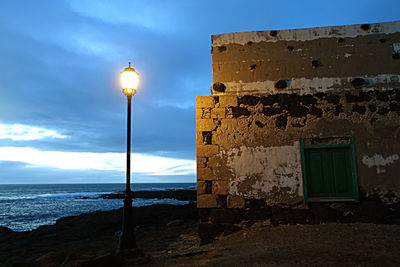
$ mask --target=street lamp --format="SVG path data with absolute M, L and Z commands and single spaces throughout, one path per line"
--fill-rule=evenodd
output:
M 127 151 L 126 174 L 126 186 L 124 204 L 123 212 L 122 235 L 120 239 L 119 245 L 119 249 L 123 250 L 136 248 L 136 240 L 134 230 L 133 220 L 132 203 L 132 199 L 130 185 L 130 165 L 131 143 L 131 102 L 132 96 L 136 93 L 136 89 L 139 81 L 139 74 L 131 66 L 131 62 L 129 62 L 129 67 L 124 69 L 121 73 L 121 77 L 122 91 L 127 97 Z

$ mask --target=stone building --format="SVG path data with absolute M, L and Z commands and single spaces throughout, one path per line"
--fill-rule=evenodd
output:
M 273 217 L 273 207 L 288 208 L 311 213 L 305 220 L 313 220 L 310 208 L 315 203 L 340 203 L 345 202 L 356 205 L 349 214 L 359 214 L 359 205 L 353 204 L 373 196 L 383 203 L 393 204 L 399 201 L 400 192 L 400 21 L 395 22 L 276 31 L 262 31 L 224 34 L 212 36 L 212 63 L 213 75 L 212 96 L 198 96 L 196 100 L 196 125 L 198 206 L 203 221 L 199 232 L 221 232 L 226 226 L 253 216 L 257 219 L 267 219 Z

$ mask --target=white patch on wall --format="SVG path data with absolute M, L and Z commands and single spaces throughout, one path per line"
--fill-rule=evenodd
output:
M 345 53 L 344 56 L 346 58 L 348 58 L 352 56 L 353 55 L 349 53 Z
M 289 86 L 284 89 L 276 89 L 275 86 L 276 81 L 272 81 L 268 80 L 264 81 L 252 82 L 245 83 L 241 81 L 237 82 L 223 82 L 227 90 L 223 93 L 214 93 L 214 95 L 233 94 L 266 94 L 289 93 L 298 93 L 299 95 L 310 94 L 332 90 L 337 90 L 337 88 L 347 87 L 351 89 L 352 88 L 351 81 L 359 77 L 316 77 L 311 79 L 301 78 L 294 78 L 289 81 Z M 399 85 L 400 75 L 396 74 L 378 74 L 380 75 L 364 77 L 366 83 L 362 90 L 368 91 L 369 90 L 390 90 L 394 89 L 383 85 L 390 83 Z
M 377 174 L 385 173 L 386 171 L 385 167 L 392 165 L 395 161 L 400 159 L 399 155 L 398 154 L 394 154 L 385 158 L 381 155 L 375 154 L 374 155 L 370 157 L 366 155 L 363 156 L 362 161 L 368 168 L 376 167 L 376 170 Z
M 227 154 L 227 166 L 232 170 L 236 177 L 231 181 L 230 190 L 230 194 L 235 195 L 239 195 L 257 197 L 271 193 L 277 188 L 281 188 L 290 189 L 288 193 L 303 197 L 302 175 L 301 168 L 301 162 L 299 142 L 295 142 L 293 146 L 267 147 L 247 147 L 243 146 L 239 148 L 234 148 L 226 152 Z M 248 179 L 252 179 L 251 186 L 246 192 L 242 192 L 238 187 Z
M 370 24 L 370 29 L 366 31 L 361 29 L 360 24 L 356 25 L 321 27 L 301 29 L 285 30 L 280 30 L 277 36 L 271 36 L 269 31 L 257 31 L 249 32 L 231 33 L 212 36 L 212 47 L 230 44 L 238 44 L 245 45 L 250 41 L 254 43 L 263 42 L 275 42 L 283 40 L 288 41 L 306 41 L 324 38 L 354 38 L 358 36 L 363 36 L 382 33 L 389 34 L 399 32 L 400 26 L 400 21 L 393 22 Z

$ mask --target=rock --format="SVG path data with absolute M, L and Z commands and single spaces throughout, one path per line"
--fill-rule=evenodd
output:
M 365 83 L 365 80 L 362 78 L 356 78 L 352 80 L 351 83 L 354 86 L 352 87 L 358 88 L 362 87 Z
M 213 84 L 212 87 L 212 93 L 213 91 L 218 92 L 225 92 L 226 88 L 226 87 L 223 83 L 217 82 Z
M 168 222 L 166 226 L 169 227 L 175 227 L 180 226 L 184 224 L 184 221 L 180 219 L 176 219 L 172 221 L 169 222 L 169 224 Z
M 344 203 L 339 202 L 335 203 L 332 203 L 330 206 L 330 208 L 340 210 L 341 210 L 347 205 Z
M 228 225 L 230 226 L 226 227 L 223 233 L 224 236 L 226 236 L 239 231 L 243 229 L 242 228 L 238 226 L 232 225 Z
M 245 213 L 244 218 L 247 220 L 264 220 L 268 218 L 270 218 L 271 214 L 271 210 L 269 209 L 258 209 L 256 210 L 250 210 Z
M 279 80 L 279 81 L 275 83 L 275 88 L 279 89 L 283 89 L 288 87 L 290 83 L 290 81 L 286 80 Z
M 210 211 L 210 217 L 212 222 L 215 223 L 224 223 L 233 224 L 237 218 L 236 219 L 232 211 L 227 209 L 214 209 Z
M 203 245 L 212 242 L 219 234 L 223 232 L 225 227 L 224 226 L 220 224 L 204 223 L 200 223 L 198 227 L 198 234 L 201 241 L 201 245 Z
M 0 227 L 0 266 L 79 266 L 84 262 L 88 266 L 103 266 L 112 261 L 114 266 L 115 255 L 112 254 L 118 243 L 118 237 L 114 234 L 121 229 L 122 221 L 122 208 L 117 210 L 99 211 L 79 215 L 61 218 L 53 225 L 43 226 L 28 232 L 14 232 L 6 227 Z M 160 204 L 133 208 L 135 227 L 140 226 L 138 234 L 152 240 L 167 238 L 174 240 L 186 229 L 197 223 L 198 215 L 196 205 L 192 204 L 182 205 L 176 205 Z M 179 218 L 185 222 L 182 226 L 173 228 L 173 231 L 165 231 L 165 224 Z M 131 261 L 134 263 L 148 261 L 145 256 Z M 166 244 L 161 242 L 156 244 L 151 244 L 151 247 L 163 248 Z M 127 266 L 131 263 L 129 258 Z M 53 251 L 56 253 L 48 254 Z
M 375 201 L 365 201 L 361 203 L 358 209 L 358 211 L 361 217 L 366 221 L 371 221 L 371 220 L 375 223 L 390 223 L 390 218 L 388 218 L 389 212 L 390 212 L 388 207 L 384 203 Z
M 329 206 L 332 209 L 337 211 L 340 223 L 341 222 L 347 222 L 356 221 L 357 218 L 355 216 L 357 208 L 357 204 L 353 203 L 334 203 Z M 342 216 L 344 217 L 340 217 L 340 215 Z M 342 218 L 345 217 L 347 218 Z
M 177 189 L 179 190 L 171 190 L 149 191 L 132 191 L 131 194 L 132 198 L 153 199 L 153 198 L 160 199 L 166 199 L 166 198 L 179 200 L 184 201 L 196 201 L 196 190 L 187 190 L 181 189 L 183 190 Z M 104 194 L 99 196 L 93 197 L 96 199 L 100 198 L 105 199 L 124 199 L 125 197 L 125 193 L 123 192 L 116 192 L 118 193 Z M 88 197 L 82 197 L 82 199 L 86 198 Z
M 33 265 L 36 266 L 44 266 L 48 267 L 55 266 L 59 266 L 60 264 L 64 259 L 63 257 L 55 252 L 50 252 L 48 253 L 43 255 L 36 259 Z
M 256 222 L 252 221 L 249 221 L 245 222 L 246 229 L 247 228 L 251 228 L 254 224 Z
M 294 216 L 294 213 L 299 211 L 294 210 L 287 208 L 282 208 L 275 206 L 272 208 L 271 223 L 274 225 L 278 225 L 295 224 L 296 222 L 296 217 L 300 217 L 298 215 Z
M 331 209 L 330 207 L 323 204 L 317 203 L 315 203 L 315 205 L 310 206 L 311 214 L 312 212 L 313 222 L 315 223 L 328 222 L 332 222 L 337 220 L 337 212 L 335 209 Z
M 263 227 L 268 227 L 272 226 L 271 222 L 268 218 L 268 220 L 263 221 L 260 226 Z
M 0 234 L 9 233 L 13 233 L 13 231 L 9 228 L 4 226 L 0 226 Z

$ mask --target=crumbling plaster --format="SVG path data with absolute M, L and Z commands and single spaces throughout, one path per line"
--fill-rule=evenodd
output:
M 288 87 L 277 90 L 275 87 L 276 81 L 270 80 L 251 82 L 244 82 L 240 80 L 239 81 L 225 82 L 226 89 L 225 92 L 215 92 L 214 95 L 232 94 L 241 95 L 245 95 L 250 94 L 254 95 L 283 93 L 294 93 L 302 95 L 336 90 L 351 91 L 353 90 L 352 81 L 359 77 L 315 77 L 310 79 L 304 78 L 292 78 L 288 80 L 287 79 Z M 380 75 L 364 77 L 365 83 L 362 88 L 363 91 L 378 90 L 391 90 L 400 87 L 400 75 L 396 74 L 378 74 Z
M 359 189 L 365 195 L 377 194 L 384 199 L 389 193 L 400 196 L 399 161 L 400 140 L 400 22 L 382 23 L 293 30 L 235 33 L 213 36 L 212 50 L 213 84 L 211 88 L 213 96 L 201 96 L 197 98 L 196 123 L 198 198 L 199 208 L 244 208 L 251 199 L 265 200 L 268 205 L 299 203 L 303 198 L 303 191 L 299 139 L 303 139 L 305 144 L 347 143 L 354 136 Z
M 295 203 L 302 199 L 302 184 L 298 141 L 301 137 L 308 144 L 340 142 L 354 136 L 355 140 L 357 166 L 361 188 L 369 193 L 380 187 L 400 191 L 400 180 L 396 179 L 400 161 L 394 159 L 384 166 L 377 166 L 382 170 L 377 177 L 377 172 L 371 172 L 372 163 L 364 164 L 366 160 L 364 155 L 396 155 L 400 149 L 400 104 L 396 101 L 400 100 L 400 90 L 374 91 L 358 91 L 358 92 L 342 91 L 330 91 L 325 93 L 301 95 L 295 94 L 282 94 L 262 96 L 247 95 L 243 96 L 224 95 L 207 97 L 206 106 L 198 102 L 197 133 L 198 157 L 198 177 L 205 180 L 216 181 L 225 181 L 228 185 L 227 194 L 234 196 L 241 196 L 247 198 L 265 198 L 268 203 Z M 378 159 L 373 164 L 380 164 Z
M 265 147 L 248 147 L 242 146 L 238 148 L 233 148 L 227 151 L 227 167 L 231 169 L 235 177 L 230 184 L 229 194 L 234 195 L 241 195 L 247 197 L 274 199 L 279 195 L 280 201 L 294 201 L 302 200 L 303 192 L 301 170 L 301 164 L 299 142 L 294 142 L 293 146 Z
M 362 162 L 369 168 L 376 167 L 376 174 L 386 173 L 386 169 L 385 167 L 392 165 L 396 162 L 395 161 L 399 160 L 400 158 L 398 154 L 394 154 L 386 157 L 379 155 L 375 153 L 373 156 L 364 155 L 362 158 Z

